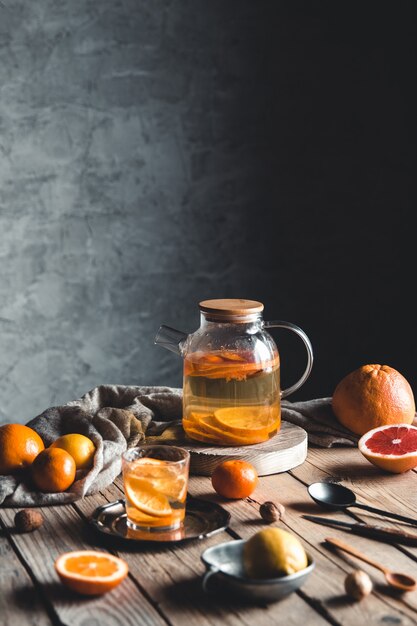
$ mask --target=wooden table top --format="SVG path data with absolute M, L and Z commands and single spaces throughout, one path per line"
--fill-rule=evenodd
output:
M 417 477 L 414 471 L 399 475 L 387 475 L 368 463 L 357 450 L 348 448 L 326 449 L 310 448 L 307 461 L 289 472 L 262 477 L 253 497 L 240 501 L 224 501 L 213 492 L 209 478 L 191 476 L 189 490 L 190 494 L 220 502 L 231 514 L 231 528 L 209 538 L 169 547 L 142 545 L 122 551 L 113 549 L 88 523 L 88 517 L 97 506 L 122 497 L 120 480 L 101 494 L 87 497 L 75 504 L 41 509 L 46 522 L 33 533 L 19 534 L 12 529 L 16 509 L 0 508 L 0 625 L 7 626 L 64 624 L 70 626 L 153 625 L 174 625 L 203 626 L 223 624 L 237 626 L 291 625 L 380 626 L 417 624 L 417 591 L 399 594 L 388 588 L 381 572 L 344 553 L 329 549 L 324 542 L 325 537 L 338 537 L 396 571 L 417 575 L 417 548 L 389 545 L 312 523 L 300 517 L 303 513 L 323 514 L 343 520 L 358 519 L 375 522 L 375 517 L 356 508 L 346 512 L 324 512 L 308 496 L 306 485 L 318 480 L 339 481 L 354 490 L 359 501 L 417 518 Z M 200 584 L 205 570 L 199 556 L 209 546 L 238 538 L 247 538 L 265 526 L 259 515 L 259 504 L 267 500 L 280 501 L 286 508 L 285 520 L 276 524 L 298 535 L 316 562 L 316 567 L 301 589 L 279 602 L 266 605 L 245 605 L 231 598 L 205 595 Z M 75 595 L 60 584 L 53 566 L 55 558 L 64 551 L 88 548 L 109 549 L 129 562 L 130 574 L 116 589 L 100 597 L 90 598 Z M 350 600 L 344 592 L 344 576 L 356 567 L 367 571 L 375 584 L 372 594 L 359 602 Z M 405 528 L 402 524 L 384 522 L 388 527 Z

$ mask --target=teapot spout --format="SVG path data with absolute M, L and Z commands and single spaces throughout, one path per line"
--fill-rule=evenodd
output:
M 183 357 L 184 345 L 189 335 L 185 333 L 164 325 L 161 325 L 154 339 L 154 343 L 163 347 Z

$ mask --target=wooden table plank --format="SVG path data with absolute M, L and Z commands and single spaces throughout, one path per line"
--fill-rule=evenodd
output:
M 203 541 L 198 540 L 169 548 L 143 544 L 137 544 L 129 550 L 117 549 L 117 554 L 126 560 L 139 584 L 158 605 L 171 624 L 181 626 L 186 623 L 192 626 L 217 626 L 219 623 L 232 626 L 251 625 L 270 626 L 284 624 L 297 626 L 301 623 L 307 623 L 312 626 L 328 624 L 328 621 L 324 619 L 301 598 L 295 595 L 290 596 L 278 604 L 266 606 L 254 606 L 234 600 L 230 597 L 208 596 L 201 589 L 201 577 L 205 570 L 200 558 L 202 551 L 212 545 L 233 539 L 228 534 L 223 532 Z M 120 498 L 122 493 L 115 484 L 104 492 L 103 503 Z M 97 504 L 86 498 L 75 505 L 87 516 L 91 514 Z
M 315 481 L 326 480 L 336 481 L 353 490 L 357 497 L 357 501 L 372 506 L 395 512 L 417 520 L 417 475 L 413 472 L 408 472 L 401 474 L 389 474 L 377 468 L 364 459 L 358 450 L 341 449 L 337 451 L 333 449 L 323 450 L 311 449 L 306 463 L 292 471 L 292 475 L 307 484 Z M 344 512 L 368 523 L 380 524 L 395 528 L 402 529 L 417 534 L 417 528 L 402 522 L 368 512 L 356 507 L 351 507 Z M 399 546 L 398 549 L 417 561 L 417 547 Z M 318 513 L 324 509 L 316 507 Z
M 0 534 L 0 616 L 1 625 L 21 623 L 44 626 L 63 624 L 74 626 L 99 623 L 103 626 L 126 624 L 187 626 L 249 626 L 298 625 L 370 626 L 394 623 L 400 626 L 417 625 L 417 591 L 398 596 L 388 590 L 381 573 L 348 555 L 328 548 L 323 541 L 326 536 L 337 536 L 397 570 L 415 574 L 417 549 L 404 549 L 351 535 L 308 522 L 301 517 L 304 511 L 349 520 L 354 511 L 361 516 L 365 513 L 356 508 L 348 512 L 324 512 L 309 498 L 305 485 L 316 480 L 339 480 L 353 489 L 361 501 L 417 517 L 416 472 L 403 475 L 387 475 L 368 463 L 356 449 L 341 448 L 326 450 L 311 448 L 305 463 L 288 473 L 263 476 L 252 498 L 240 501 L 226 501 L 215 494 L 208 477 L 190 476 L 190 494 L 219 502 L 233 515 L 230 530 L 203 541 L 198 540 L 170 547 L 151 544 L 116 546 L 86 523 L 86 518 L 98 505 L 122 497 L 120 477 L 106 492 L 85 498 L 74 505 L 42 508 L 46 523 L 31 534 Z M 254 606 L 223 595 L 207 595 L 201 589 L 201 578 L 205 570 L 200 558 L 205 547 L 238 537 L 247 538 L 265 525 L 259 515 L 259 504 L 268 499 L 281 501 L 286 508 L 285 520 L 276 524 L 298 535 L 316 561 L 316 568 L 301 590 L 282 601 L 264 606 Z M 130 568 L 130 577 L 113 591 L 100 598 L 84 598 L 74 594 L 60 584 L 53 568 L 54 559 L 64 551 L 89 547 L 107 549 L 125 558 Z M 360 603 L 349 600 L 345 595 L 343 583 L 346 573 L 357 567 L 368 571 L 375 584 L 374 592 Z M 0 509 L 0 521 L 7 526 L 12 527 L 15 509 Z M 18 607 L 21 599 L 30 605 L 30 612 Z M 16 621 L 17 610 L 22 610 L 22 620 Z
M 415 472 L 406 472 L 402 474 L 393 474 L 385 472 L 368 462 L 357 449 L 328 449 L 324 450 L 313 448 L 308 453 L 308 463 L 305 468 L 313 466 L 342 481 L 351 488 L 355 485 L 354 491 L 360 496 L 367 499 L 368 504 L 403 514 L 413 518 L 417 520 L 417 476 Z M 354 511 L 363 514 L 358 508 Z
M 259 503 L 268 500 L 280 501 L 286 508 L 285 524 L 279 523 L 274 525 L 282 526 L 299 535 L 307 550 L 311 552 L 316 561 L 316 569 L 306 582 L 302 589 L 311 604 L 320 610 L 329 618 L 342 625 L 375 624 L 388 623 L 413 624 L 417 623 L 413 606 L 386 595 L 386 589 L 378 590 L 363 603 L 348 602 L 344 590 L 344 577 L 352 568 L 321 545 L 329 530 L 301 518 L 298 504 L 306 504 L 305 487 L 287 473 L 263 477 L 250 500 L 228 502 L 213 494 L 211 487 L 204 479 L 192 480 L 192 494 L 221 503 L 232 515 L 231 527 L 241 538 L 247 538 L 265 525 L 259 515 Z M 371 577 L 378 582 L 378 572 L 369 568 Z M 415 597 L 415 593 L 409 594 Z
M 410 494 L 410 500 L 414 502 L 416 477 L 412 473 L 408 476 L 396 476 L 402 484 L 402 490 L 393 485 L 394 476 L 382 476 L 377 498 L 370 494 L 369 487 L 366 477 L 368 469 L 366 460 L 357 460 L 353 450 L 344 449 L 339 451 L 341 456 L 335 454 L 335 450 L 327 450 L 320 457 L 321 461 L 320 468 L 308 460 L 301 466 L 291 471 L 291 475 L 295 477 L 305 485 L 317 481 L 337 477 L 333 472 L 334 467 L 344 468 L 344 478 L 341 482 L 352 489 L 360 496 L 360 500 L 375 506 L 381 506 L 381 502 L 391 505 L 391 510 L 406 514 L 415 516 L 417 508 L 413 511 L 408 505 L 403 508 L 401 503 L 405 495 L 397 499 L 398 507 L 392 507 L 395 498 L 393 494 L 395 489 L 404 493 L 408 490 Z M 388 567 L 392 567 L 397 571 L 402 571 L 411 575 L 417 575 L 415 563 L 415 548 L 395 546 L 357 536 L 342 531 L 338 531 L 322 526 L 322 537 L 331 536 L 339 537 Z M 352 519 L 348 512 L 328 511 L 318 506 L 311 500 L 306 503 L 304 494 L 299 494 L 298 500 L 292 503 L 300 513 L 307 512 L 343 520 Z M 385 590 L 387 598 L 390 592 L 390 603 L 396 603 L 399 611 L 406 609 L 417 615 L 417 592 L 406 593 L 401 596 L 393 596 L 389 589 L 385 586 L 378 586 L 379 591 Z M 350 563 L 367 571 L 368 566 L 357 559 L 350 559 Z M 385 526 L 400 527 L 406 527 L 399 524 L 391 524 L 386 517 L 382 522 Z M 361 512 L 357 519 L 365 519 L 369 522 L 371 516 L 365 515 Z M 369 568 L 369 572 L 374 579 L 378 570 Z M 335 552 L 338 558 L 342 558 L 346 561 L 346 556 L 339 552 Z M 374 518 L 373 522 L 381 523 L 381 518 Z M 353 466 L 355 474 L 348 474 Z M 391 495 L 387 495 L 385 490 L 392 491 Z M 317 462 L 317 456 L 312 454 L 313 459 Z M 320 527 L 312 522 L 311 526 Z M 363 474 L 359 468 L 363 465 Z M 381 574 L 377 580 L 383 580 Z M 403 484 L 408 481 L 408 488 Z M 360 483 L 362 490 L 357 487 Z M 335 463 L 334 456 L 338 457 Z M 406 526 L 410 531 L 412 527 Z
M 48 615 L 45 605 L 42 600 L 40 591 L 34 585 L 26 570 L 16 555 L 2 526 L 0 526 L 0 621 L 3 626 L 15 626 L 20 623 L 29 626 L 51 626 L 52 622 Z
M 58 555 L 70 550 L 91 548 L 91 533 L 86 532 L 86 525 L 72 507 L 68 506 L 43 507 L 41 510 L 45 520 L 41 528 L 32 533 L 11 535 L 9 539 L 16 548 L 38 584 L 41 585 L 56 620 L 71 626 L 83 626 L 90 623 L 112 626 L 128 625 L 159 626 L 166 625 L 166 621 L 162 619 L 154 607 L 150 605 L 138 589 L 131 576 L 125 579 L 121 585 L 101 597 L 85 598 L 65 588 L 60 582 L 54 570 L 53 563 Z M 9 527 L 13 526 L 14 509 L 0 509 L 0 514 L 4 524 Z

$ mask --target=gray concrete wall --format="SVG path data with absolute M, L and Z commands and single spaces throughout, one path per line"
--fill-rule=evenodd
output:
M 50 405 L 67 402 L 100 383 L 181 385 L 181 362 L 175 356 L 153 345 L 154 334 L 162 322 L 192 330 L 197 326 L 199 298 L 241 294 L 242 279 L 239 261 L 246 232 L 241 218 L 254 199 L 254 189 L 265 130 L 257 105 L 258 94 L 262 108 L 262 41 L 251 25 L 260 18 L 254 2 L 111 0 L 1 0 L 0 13 L 0 420 L 25 421 Z
M 181 385 L 182 365 L 179 358 L 152 343 L 161 322 L 192 332 L 198 326 L 198 300 L 215 297 L 243 297 L 263 300 L 267 319 L 285 319 L 300 325 L 311 338 L 315 352 L 314 372 L 293 400 L 330 395 L 342 376 L 365 363 L 386 363 L 404 373 L 417 393 L 417 346 L 413 305 L 415 254 L 414 230 L 409 225 L 416 208 L 416 85 L 413 77 L 417 58 L 415 1 L 345 4 L 332 1 L 283 0 L 0 0 L 0 421 L 26 421 L 47 407 L 71 400 L 102 383 Z M 305 366 L 302 346 L 280 331 L 276 335 L 281 354 L 283 387 L 292 384 Z

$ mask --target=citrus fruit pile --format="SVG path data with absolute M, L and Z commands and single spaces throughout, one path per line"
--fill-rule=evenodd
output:
M 308 563 L 308 558 L 304 548 L 300 540 L 293 534 L 283 529 L 274 527 L 259 531 L 253 535 L 245 542 L 243 550 L 243 563 L 245 571 L 248 577 L 256 579 L 263 578 L 268 579 L 293 574 L 307 567 Z
M 113 589 L 123 581 L 128 574 L 128 564 L 122 559 L 105 552 L 90 550 L 77 551 L 67 552 L 59 556 L 54 563 L 55 569 L 62 583 L 72 590 L 84 595 L 101 595 Z
M 27 470 L 36 488 L 44 492 L 62 492 L 69 488 L 75 479 L 76 471 L 80 469 L 88 469 L 92 465 L 96 447 L 92 440 L 84 435 L 77 433 L 68 434 L 58 438 L 46 449 L 42 439 L 35 430 L 26 425 L 10 423 L 0 426 L 0 475 L 14 474 Z
M 361 436 L 358 443 L 358 449 L 368 461 L 389 472 L 401 473 L 417 467 L 417 428 L 412 425 L 416 409 L 414 395 L 409 382 L 399 371 L 387 365 L 367 364 L 358 368 L 344 377 L 335 388 L 332 398 L 333 412 L 340 423 L 351 431 Z
M 212 485 L 215 491 L 220 495 L 228 499 L 242 499 L 250 496 L 255 489 L 258 483 L 258 473 L 254 466 L 249 462 L 239 459 L 221 461 L 215 468 L 211 476 Z

